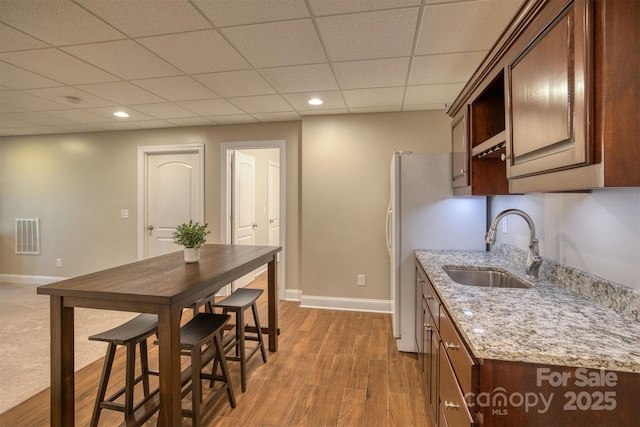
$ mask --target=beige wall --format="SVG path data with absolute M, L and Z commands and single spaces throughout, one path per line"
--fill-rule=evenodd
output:
M 24 137 L 7 137 L 0 140 L 1 274 L 70 277 L 136 260 L 137 176 L 137 146 L 197 143 L 205 143 L 205 219 L 213 229 L 209 242 L 219 242 L 220 182 L 220 146 L 222 142 L 284 139 L 286 143 L 287 238 L 286 289 L 302 290 L 304 295 L 389 300 L 389 267 L 384 235 L 385 216 L 389 193 L 389 165 L 393 151 L 444 152 L 450 151 L 450 120 L 443 111 L 414 112 L 305 117 L 301 122 L 253 124 Z M 38 256 L 16 256 L 13 252 L 13 229 L 15 217 L 41 217 L 42 254 Z M 363 289 L 356 286 L 356 274 L 366 274 L 367 284 Z M 120 209 L 129 209 L 129 219 L 120 219 Z M 55 258 L 62 258 L 62 268 L 55 267 Z
M 286 140 L 287 196 L 287 288 L 298 287 L 299 197 L 299 164 L 300 122 L 273 123 L 218 126 L 41 136 L 3 137 L 0 141 L 0 183 L 2 191 L 0 199 L 0 273 L 35 276 L 70 277 L 134 261 L 137 256 L 137 146 L 197 143 L 205 143 L 205 219 L 213 230 L 208 242 L 218 242 L 220 235 L 220 143 L 236 141 Z M 41 256 L 14 255 L 14 222 L 16 217 L 39 217 L 41 221 Z M 129 219 L 120 219 L 120 209 L 129 209 Z M 62 267 L 56 268 L 56 258 L 62 258 Z
M 390 295 L 389 282 L 389 260 L 385 240 L 385 219 L 389 196 L 390 163 L 393 152 L 403 150 L 417 152 L 450 152 L 450 118 L 442 111 L 421 111 L 415 112 L 305 117 L 302 126 L 302 180 L 301 287 L 303 295 L 388 300 Z M 357 274 L 366 274 L 366 287 L 357 287 Z

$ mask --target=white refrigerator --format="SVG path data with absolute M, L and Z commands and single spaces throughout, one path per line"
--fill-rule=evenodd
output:
M 393 304 L 393 333 L 400 351 L 415 352 L 415 249 L 425 249 L 486 250 L 484 239 L 486 228 L 486 197 L 453 197 L 451 185 L 451 153 L 420 154 L 407 152 L 398 152 L 393 155 L 391 163 L 391 194 L 387 215 L 387 243 L 391 264 L 390 287 Z

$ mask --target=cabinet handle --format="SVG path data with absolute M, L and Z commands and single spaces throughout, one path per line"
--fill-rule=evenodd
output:
M 445 409 L 456 409 L 460 407 L 461 406 L 452 402 L 449 402 L 445 400 Z
M 435 298 L 431 295 L 427 295 L 426 298 L 428 300 L 432 300 Z
M 500 157 L 502 161 L 505 161 L 506 159 L 510 159 L 510 156 L 503 153 L 502 155 L 501 153 L 501 157 Z
M 418 281 L 420 283 L 425 283 L 425 280 L 421 278 L 419 278 Z
M 445 342 L 445 348 L 448 349 L 456 349 L 460 348 L 460 346 L 453 343 L 451 343 Z
M 433 330 L 432 326 L 428 325 L 425 324 L 424 327 L 425 331 L 431 331 Z

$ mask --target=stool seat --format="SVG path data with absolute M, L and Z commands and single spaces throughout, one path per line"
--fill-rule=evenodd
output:
M 232 308 L 245 309 L 256 302 L 256 301 L 263 293 L 263 289 L 243 288 L 239 288 L 230 295 L 221 301 L 213 303 L 213 307 L 228 308 Z
M 213 335 L 223 327 L 230 320 L 230 316 L 217 314 L 205 313 L 197 313 L 188 323 L 181 327 L 180 332 L 180 340 L 182 348 L 188 350 L 212 341 Z
M 137 341 L 147 338 L 157 331 L 158 318 L 156 314 L 143 313 L 123 324 L 101 333 L 90 336 L 89 340 L 109 342 L 113 342 L 119 345 L 124 345 L 130 341 Z
M 90 425 L 97 426 L 102 409 L 108 409 L 123 412 L 125 417 L 132 415 L 136 408 L 145 403 L 157 390 L 150 394 L 149 387 L 149 374 L 158 374 L 148 369 L 147 338 L 157 332 L 158 317 L 154 314 L 138 314 L 138 316 L 112 329 L 90 336 L 88 340 L 107 342 L 108 346 L 95 404 Z M 113 363 L 118 344 L 126 347 L 125 385 L 108 398 L 105 397 Z M 134 387 L 142 380 L 144 397 L 134 408 Z M 135 349 L 137 344 L 140 348 L 141 373 L 137 378 L 135 374 Z M 125 397 L 123 404 L 115 402 L 123 393 Z
M 235 290 L 232 294 L 221 301 L 217 302 L 210 301 L 210 311 L 214 311 L 214 308 L 221 308 L 224 314 L 231 312 L 235 312 L 235 332 L 231 338 L 224 341 L 224 350 L 226 354 L 233 348 L 235 348 L 235 354 L 226 356 L 228 360 L 240 362 L 241 388 L 244 393 L 247 387 L 246 370 L 247 361 L 260 349 L 263 361 L 267 363 L 267 355 L 263 340 L 257 307 L 257 300 L 263 293 L 263 289 L 245 288 L 240 288 Z M 245 327 L 244 313 L 250 306 L 254 320 L 256 331 L 256 335 L 249 335 Z M 246 346 L 246 341 L 256 341 L 257 345 L 247 351 Z

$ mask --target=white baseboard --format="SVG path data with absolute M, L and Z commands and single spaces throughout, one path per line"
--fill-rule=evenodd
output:
M 302 291 L 297 289 L 286 289 L 285 292 L 285 300 L 290 301 L 300 301 L 302 296 Z
M 300 301 L 301 301 L 300 307 L 310 308 L 331 309 L 337 310 L 360 311 L 387 313 L 392 313 L 392 300 L 386 300 L 361 299 L 349 298 L 344 298 L 320 296 L 309 296 L 301 295 Z
M 20 284 L 24 284 L 43 285 L 54 283 L 63 280 L 67 279 L 67 277 L 45 276 L 18 275 L 16 274 L 0 274 L 0 282 Z

